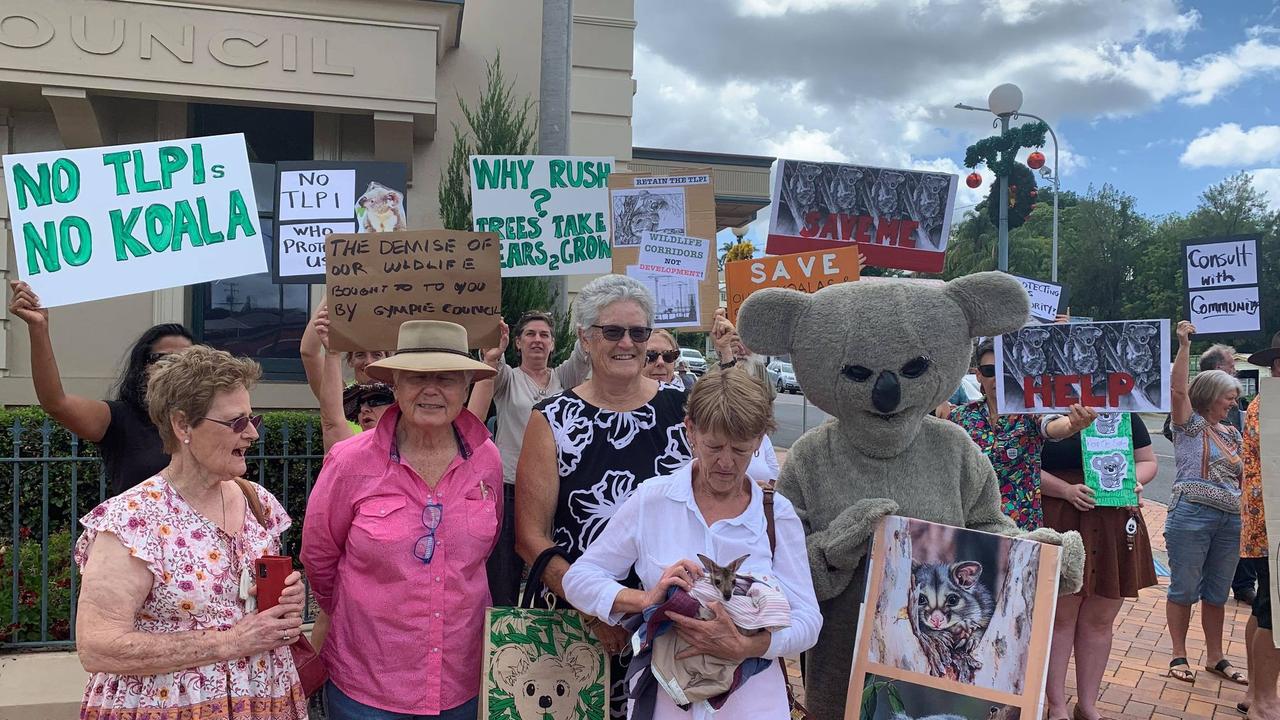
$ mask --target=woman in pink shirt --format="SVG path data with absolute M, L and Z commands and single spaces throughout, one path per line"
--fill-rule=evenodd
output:
M 315 597 L 332 622 L 321 653 L 331 675 L 325 693 L 330 720 L 474 719 L 477 711 L 485 609 L 490 603 L 485 563 L 496 541 L 502 498 L 502 464 L 485 426 L 463 407 L 471 382 L 494 375 L 492 368 L 468 357 L 466 329 L 451 322 L 411 321 L 401 325 L 397 353 L 368 366 L 371 378 L 394 385 L 396 404 L 386 411 L 376 428 L 334 445 L 310 496 L 304 525 L 302 557 Z

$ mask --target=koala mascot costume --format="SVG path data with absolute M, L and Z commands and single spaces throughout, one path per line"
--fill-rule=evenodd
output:
M 824 621 L 819 640 L 807 659 L 806 705 L 816 718 L 844 718 L 858 614 L 865 590 L 859 569 L 880 518 L 892 514 L 1007 535 L 1020 534 L 1015 524 L 1001 512 L 999 485 L 989 460 L 961 428 L 930 413 L 953 393 L 968 368 L 973 338 L 1016 331 L 1028 319 L 1029 299 L 1021 284 L 1004 273 L 988 272 L 963 277 L 938 287 L 908 280 L 833 284 L 811 295 L 771 287 L 751 294 L 740 310 L 738 328 L 745 345 L 758 354 L 791 356 L 792 365 L 808 399 L 834 419 L 805 433 L 791 448 L 776 486 L 793 504 L 805 528 L 811 572 Z M 1084 550 L 1078 534 L 1041 529 L 1028 535 L 1033 539 L 1063 546 L 1062 592 L 1075 592 L 1081 585 Z

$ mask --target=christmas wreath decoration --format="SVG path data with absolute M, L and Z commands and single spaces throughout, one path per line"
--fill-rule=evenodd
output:
M 1042 122 L 1035 122 L 1011 128 L 1000 136 L 994 136 L 981 140 L 966 149 L 965 167 L 973 168 L 984 162 L 997 178 L 1008 176 L 1018 164 L 1015 159 L 1018 151 L 1024 147 L 1044 147 L 1048 126 Z
M 1037 186 L 1034 174 L 1028 167 L 1014 161 L 1009 179 L 1008 197 L 1004 199 L 1009 208 L 1007 219 L 1009 229 L 1017 228 L 1024 223 L 1034 207 L 1037 193 Z M 1000 182 L 993 182 L 986 200 L 988 217 L 994 226 L 999 226 L 1000 199 L 999 194 Z

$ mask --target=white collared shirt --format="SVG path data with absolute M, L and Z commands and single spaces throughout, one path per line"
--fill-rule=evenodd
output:
M 612 606 L 632 565 L 645 588 L 655 586 L 665 569 L 682 558 L 696 561 L 698 552 L 723 565 L 742 555 L 750 555 L 738 572 L 772 578 L 782 589 L 791 605 L 791 627 L 773 633 L 766 658 L 792 657 L 812 647 L 817 641 L 822 621 L 812 583 L 803 528 L 789 500 L 775 494 L 774 509 L 777 549 L 771 556 L 763 508 L 763 492 L 754 482 L 750 483 L 752 497 L 746 510 L 737 517 L 720 520 L 708 527 L 693 497 L 691 465 L 686 465 L 670 475 L 647 479 L 611 518 L 607 526 L 564 576 L 563 585 L 567 600 L 583 612 L 618 624 L 623 614 L 612 612 Z M 776 664 L 735 691 L 719 713 L 724 717 L 789 718 L 783 677 Z M 664 692 L 659 692 L 655 717 L 702 718 L 703 709 L 697 704 L 687 713 L 679 709 Z

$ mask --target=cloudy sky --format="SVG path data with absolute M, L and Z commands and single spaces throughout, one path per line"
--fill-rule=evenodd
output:
M 953 109 L 957 101 L 985 107 L 989 90 L 1002 82 L 1016 82 L 1024 91 L 1024 110 L 1045 117 L 1059 134 L 1063 188 L 1080 191 L 1108 182 L 1138 198 L 1139 210 L 1151 214 L 1188 211 L 1204 188 L 1238 170 L 1250 170 L 1280 208 L 1280 3 L 1271 0 L 700 0 L 636 0 L 634 143 L 639 146 L 752 154 L 960 172 L 966 146 L 993 133 L 989 115 Z M 980 196 L 960 183 L 959 208 L 976 203 Z M 750 236 L 763 246 L 763 229 L 756 224 Z

